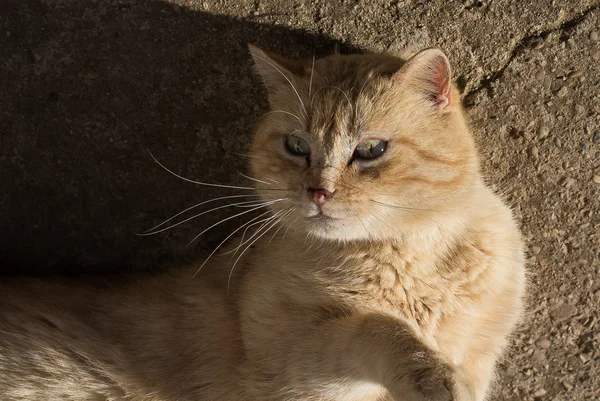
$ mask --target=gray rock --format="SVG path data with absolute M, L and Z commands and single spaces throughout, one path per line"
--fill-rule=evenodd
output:
M 543 349 L 547 349 L 550 348 L 551 344 L 550 340 L 549 340 L 546 338 L 542 338 L 538 340 L 537 339 L 536 344 L 537 346 Z
M 576 180 L 575 179 L 571 177 L 568 177 L 563 180 L 563 184 L 566 188 L 570 188 L 571 187 L 575 184 Z
M 564 304 L 555 308 L 550 311 L 550 315 L 554 321 L 563 321 L 568 319 L 577 314 L 578 310 L 576 306 L 568 304 Z
M 531 156 L 534 160 L 538 160 L 539 158 L 539 150 L 537 146 L 532 146 L 530 150 L 530 154 Z
M 568 88 L 566 86 L 562 86 L 556 93 L 559 98 L 564 98 L 568 93 Z

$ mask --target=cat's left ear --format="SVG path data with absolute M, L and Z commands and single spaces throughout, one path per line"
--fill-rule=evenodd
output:
M 439 109 L 445 109 L 451 106 L 452 102 L 451 69 L 449 61 L 447 57 L 440 48 L 430 48 L 421 51 L 408 60 L 393 76 L 397 83 L 404 85 L 424 95 L 434 103 Z
M 303 65 L 300 61 L 288 59 L 283 57 L 263 50 L 249 43 L 249 51 L 254 61 L 255 69 L 261 77 L 266 88 L 270 91 L 279 86 L 284 85 L 289 85 L 294 75 L 302 75 L 303 71 Z

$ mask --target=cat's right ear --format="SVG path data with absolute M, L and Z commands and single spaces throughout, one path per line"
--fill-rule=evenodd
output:
M 249 43 L 249 51 L 254 61 L 254 65 L 256 70 L 260 76 L 266 88 L 270 91 L 282 85 L 291 85 L 291 81 L 294 75 L 301 75 L 303 72 L 303 66 L 300 61 L 292 60 L 283 57 L 263 50 Z

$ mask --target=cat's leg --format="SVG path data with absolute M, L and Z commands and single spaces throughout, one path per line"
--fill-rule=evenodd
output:
M 496 363 L 496 357 L 492 355 L 478 355 L 476 359 L 472 359 L 462 364 L 459 369 L 460 373 L 456 379 L 466 384 L 473 394 L 472 399 L 475 401 L 484 401 L 488 399 L 487 397 L 490 384 L 494 376 L 494 372 Z
M 496 363 L 507 344 L 507 339 L 516 324 L 522 306 L 520 294 L 522 289 L 509 288 L 509 295 L 501 298 L 494 298 L 487 304 L 483 304 L 475 322 L 469 325 L 471 331 L 465 338 L 471 338 L 462 354 L 462 360 L 459 365 L 462 379 L 474 393 L 474 401 L 485 401 L 492 397 L 487 397 L 490 385 L 494 377 Z M 462 323 L 449 332 L 457 336 L 464 331 L 466 324 Z
M 283 400 L 312 399 L 345 400 L 362 400 L 371 383 L 374 391 L 382 386 L 387 389 L 394 401 L 473 401 L 468 392 L 456 378 L 456 370 L 417 338 L 408 326 L 394 317 L 377 314 L 367 314 L 325 320 L 294 332 L 294 341 L 290 342 L 289 331 L 284 330 L 263 343 L 264 349 L 251 351 L 254 345 L 248 340 L 250 370 L 259 375 L 256 379 L 267 394 L 283 394 L 279 397 L 266 399 Z M 252 367 L 252 359 L 260 362 Z

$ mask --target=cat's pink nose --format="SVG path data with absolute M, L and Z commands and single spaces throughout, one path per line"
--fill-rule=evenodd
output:
M 316 205 L 320 207 L 324 205 L 327 200 L 332 196 L 335 191 L 332 192 L 326 189 L 322 188 L 308 188 L 309 195 L 311 196 L 312 200 Z

